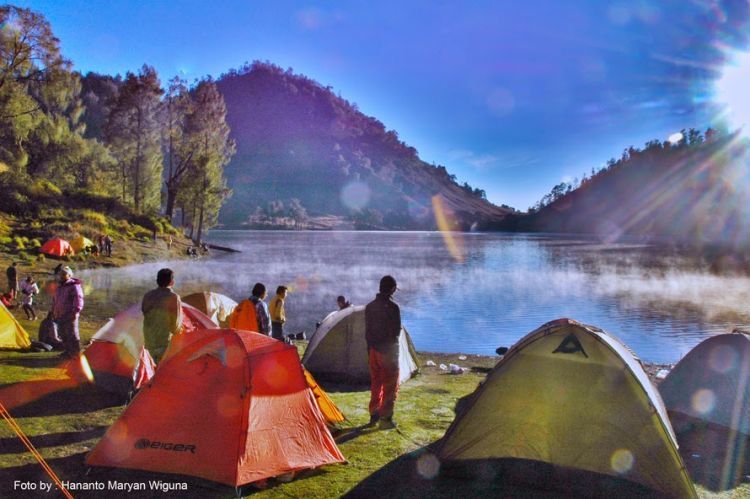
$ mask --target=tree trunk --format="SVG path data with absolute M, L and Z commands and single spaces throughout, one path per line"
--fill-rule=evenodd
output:
M 138 134 L 135 163 L 134 180 L 135 184 L 134 189 L 134 204 L 136 213 L 141 213 L 141 194 L 140 190 L 141 184 L 140 174 L 141 166 L 141 155 L 142 125 L 142 116 L 141 109 L 138 107 L 138 123 L 137 132 Z
M 196 242 L 200 244 L 202 241 L 202 236 L 204 217 L 204 210 L 205 202 L 201 201 L 201 206 L 199 212 L 199 222 L 197 234 Z
M 168 181 L 167 186 L 167 191 L 166 212 L 166 216 L 170 223 L 172 223 L 173 214 L 175 202 L 176 194 L 177 196 L 176 188 L 172 186 L 171 187 Z M 184 214 L 183 219 L 184 221 Z

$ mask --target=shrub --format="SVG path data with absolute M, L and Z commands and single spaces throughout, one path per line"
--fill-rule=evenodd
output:
M 0 219 L 0 237 L 4 237 L 10 235 L 12 231 L 10 226 L 6 223 L 6 221 L 1 218 Z
M 37 256 L 37 261 L 40 262 L 44 262 L 46 261 L 46 257 L 45 254 L 41 253 Z
M 85 209 L 81 210 L 77 210 L 81 218 L 100 228 L 104 228 L 109 225 L 107 217 L 103 214 L 89 209 Z
M 27 248 L 26 247 L 21 237 L 14 237 L 13 240 L 14 246 L 16 250 L 24 250 Z
M 42 244 L 41 240 L 39 238 L 35 238 L 30 240 L 29 245 L 32 248 L 40 248 Z
M 39 179 L 34 182 L 29 188 L 28 190 L 30 194 L 36 197 L 57 197 L 62 195 L 61 190 L 55 185 L 48 180 L 44 179 Z
M 17 258 L 24 261 L 30 261 L 33 259 L 32 258 L 29 254 L 24 251 L 22 251 L 18 253 Z
M 0 245 L 4 245 L 5 246 L 9 245 L 13 242 L 13 238 L 7 236 L 3 236 L 1 237 L 0 238 Z

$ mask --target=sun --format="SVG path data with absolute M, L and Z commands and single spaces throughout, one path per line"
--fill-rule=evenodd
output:
M 719 79 L 716 84 L 716 101 L 726 106 L 726 116 L 733 128 L 743 128 L 744 135 L 750 135 L 750 52 L 743 52 L 725 66 Z

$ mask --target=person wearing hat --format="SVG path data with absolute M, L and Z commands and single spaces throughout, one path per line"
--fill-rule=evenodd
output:
M 391 275 L 386 275 L 380 280 L 379 291 L 375 299 L 365 306 L 365 333 L 368 349 L 371 384 L 371 397 L 369 405 L 370 421 L 368 426 L 374 426 L 379 420 L 381 428 L 385 429 L 396 428 L 396 424 L 393 420 L 394 407 L 397 396 L 399 375 L 399 340 L 401 328 L 400 306 L 391 298 L 397 289 L 397 282 Z
M 158 286 L 144 295 L 142 302 L 144 345 L 157 363 L 166 351 L 171 336 L 178 333 L 182 326 L 182 306 L 180 296 L 173 291 L 174 281 L 174 272 L 168 268 L 158 270 L 156 281 Z
M 79 316 L 84 306 L 84 295 L 81 281 L 74 277 L 72 269 L 68 266 L 64 266 L 58 274 L 58 283 L 52 303 L 52 317 L 63 345 L 64 352 L 60 357 L 73 358 L 80 355 L 80 340 L 78 324 Z

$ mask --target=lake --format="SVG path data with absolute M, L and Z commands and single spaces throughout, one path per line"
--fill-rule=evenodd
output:
M 621 339 L 646 362 L 674 363 L 705 337 L 750 324 L 750 278 L 744 275 L 714 275 L 699 260 L 675 255 L 641 244 L 605 244 L 595 240 L 538 234 L 401 232 L 211 231 L 209 242 L 242 250 L 235 254 L 213 251 L 211 258 L 144 264 L 121 269 L 98 269 L 81 272 L 89 302 L 96 302 L 107 315 L 139 301 L 143 293 L 154 286 L 156 270 L 167 265 L 176 271 L 176 290 L 181 294 L 204 290 L 220 291 L 238 301 L 249 295 L 254 282 L 264 282 L 271 297 L 278 285 L 289 285 L 286 333 L 315 330 L 315 323 L 336 307 L 335 298 L 342 293 L 354 304 L 365 304 L 375 296 L 381 275 L 392 274 L 400 287 L 395 297 L 401 306 L 403 322 L 420 351 L 457 352 L 493 355 L 497 346 L 508 346 L 547 321 L 567 317 L 603 328 Z

